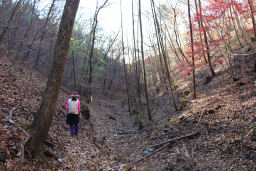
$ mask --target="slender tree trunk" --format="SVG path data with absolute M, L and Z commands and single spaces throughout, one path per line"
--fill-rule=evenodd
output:
M 232 21 L 236 36 L 240 46 L 240 48 L 243 48 L 243 46 L 240 39 L 236 26 L 235 22 L 233 18 L 232 9 L 231 5 L 229 8 L 230 15 L 231 17 L 231 21 Z
M 142 61 L 143 67 L 144 83 L 145 86 L 144 87 L 146 99 L 147 105 L 147 112 L 149 120 L 151 121 L 152 119 L 150 107 L 148 94 L 147 87 L 147 79 L 145 67 L 144 56 L 143 41 L 143 32 L 142 25 L 141 10 L 141 0 L 139 0 L 139 19 L 140 27 L 141 43 L 141 49 Z
M 36 60 L 34 66 L 35 69 L 37 69 L 39 63 L 40 55 L 41 57 L 42 44 L 44 37 L 47 31 L 47 29 L 46 29 L 48 22 L 49 24 L 50 16 L 52 13 L 56 0 L 52 0 L 52 2 L 48 12 L 47 15 L 45 22 L 42 29 L 42 33 L 40 37 L 39 48 L 37 53 Z
M 14 58 L 16 60 L 17 60 L 22 49 L 23 45 L 27 38 L 29 34 L 28 34 L 32 27 L 34 14 L 36 2 L 38 0 L 34 0 L 31 13 L 31 17 L 30 20 L 29 25 L 23 37 L 23 38 L 20 43 L 18 47 L 18 49 Z
M 248 0 L 249 5 L 251 13 L 251 17 L 254 31 L 255 37 L 256 39 L 256 24 L 254 16 L 254 10 L 252 0 Z M 256 60 L 255 58 L 254 65 L 254 70 L 256 73 Z
M 93 75 L 93 62 L 94 48 L 95 38 L 97 37 L 95 37 L 97 25 L 98 22 L 97 17 L 93 20 L 95 20 L 95 26 L 94 24 L 92 35 L 93 33 L 91 48 L 90 47 L 89 63 L 89 71 L 88 86 L 88 98 L 91 98 L 92 94 L 91 85 L 92 87 Z M 90 103 L 90 99 L 87 99 L 87 102 Z
M 12 48 L 15 46 L 17 39 L 17 37 L 16 36 L 20 29 L 18 26 L 17 29 L 16 27 L 12 33 L 10 40 L 10 42 L 8 48 L 7 58 L 9 58 L 12 53 L 11 51 L 15 48 Z M 28 1 L 25 5 L 25 2 L 24 2 L 21 9 L 20 8 L 20 12 L 16 15 L 16 19 L 14 20 L 19 21 L 21 20 L 21 17 L 23 17 L 25 12 L 26 12 L 27 8 L 29 4 L 29 3 Z
M 175 46 L 174 47 L 174 42 L 172 38 L 171 37 L 169 30 L 170 29 L 165 30 L 167 31 L 167 37 L 168 35 L 167 41 L 168 41 L 170 46 L 172 49 L 172 50 L 174 53 L 175 54 L 177 63 L 180 62 L 181 62 L 181 60 L 177 50 Z M 166 21 L 165 23 L 165 27 L 168 28 L 166 24 Z
M 248 2 L 251 14 L 252 23 L 254 31 L 255 39 L 256 37 L 256 24 L 254 14 L 253 1 L 254 0 L 248 0 Z
M 156 16 L 154 8 L 154 3 L 155 2 L 151 1 L 152 2 L 151 4 L 152 12 L 154 23 L 156 33 L 157 37 L 157 42 L 159 57 L 161 68 L 163 80 L 164 88 L 165 86 L 166 91 L 168 90 L 168 86 L 167 86 L 165 73 L 163 63 L 163 59 L 161 58 L 165 58 L 163 56 L 163 52 L 161 52 L 161 48 L 160 41 L 161 41 L 159 37 L 160 37 L 160 30 L 158 29 L 159 25 L 158 27 L 158 22 Z
M 5 26 L 0 36 L 0 45 L 3 41 L 5 36 L 8 31 L 8 30 L 12 23 L 16 14 L 16 13 L 20 7 L 20 6 L 23 1 L 24 0 L 19 0 L 16 5 L 15 8 L 14 8 L 12 13 L 10 17 L 6 26 L 6 28 Z
M 73 82 L 74 80 L 73 85 L 73 89 L 76 90 L 76 77 L 75 64 L 75 60 L 74 53 L 72 50 L 72 57 L 73 71 Z
M 30 152 L 35 156 L 39 156 L 43 157 L 43 150 L 44 150 L 43 146 L 44 142 L 47 138 L 48 132 L 49 131 L 53 116 L 56 111 L 56 107 L 62 80 L 68 53 L 70 40 L 71 38 L 74 23 L 76 14 L 80 0 L 66 0 L 66 2 L 61 20 L 58 34 L 57 39 L 54 50 L 53 59 L 53 64 L 51 68 L 51 71 L 49 76 L 44 94 L 42 98 L 42 102 L 38 111 L 33 121 L 32 125 L 33 129 L 32 134 L 29 139 L 25 145 L 26 150 Z
M 137 57 L 136 43 L 135 38 L 136 40 L 135 33 L 135 26 L 134 22 L 135 24 L 134 17 L 134 0 L 132 0 L 132 22 L 133 38 L 133 47 L 134 51 L 135 63 L 135 72 L 136 82 L 137 94 L 136 92 L 137 96 L 137 98 L 140 108 L 142 105 L 141 97 L 140 94 L 141 96 L 140 80 L 138 67 L 139 63 L 139 57 Z
M 179 51 L 184 59 L 189 65 L 190 63 L 184 53 L 181 47 L 181 45 L 178 32 L 176 26 L 177 28 L 177 17 L 175 8 L 173 8 L 174 16 L 174 26 L 175 40 L 176 43 Z
M 202 37 L 202 33 L 201 29 L 202 31 L 201 20 L 201 16 L 199 14 L 200 14 L 198 8 L 197 0 L 195 0 L 196 14 L 198 16 L 200 16 L 200 17 L 197 22 L 198 24 L 199 31 L 200 33 L 199 34 L 201 47 L 204 60 L 207 65 L 207 61 L 204 49 L 204 45 Z
M 203 30 L 205 43 L 207 51 L 207 56 L 208 60 L 209 68 L 213 77 L 216 75 L 213 69 L 211 61 L 210 50 L 208 42 L 207 33 L 206 35 L 206 30 Z M 199 6 L 200 14 L 201 24 L 202 28 L 204 28 L 204 24 L 203 21 L 204 23 L 202 13 L 201 3 L 201 0 L 197 0 L 199 1 Z
M 90 48 L 89 63 L 89 70 L 88 87 L 88 97 L 91 98 L 92 94 L 91 85 L 92 87 L 93 77 L 93 59 L 94 51 L 94 47 L 96 36 L 96 30 L 98 22 L 98 15 L 101 9 L 104 8 L 108 1 L 109 0 L 105 0 L 105 2 L 97 9 L 96 9 L 94 17 L 94 23 L 92 29 L 92 40 L 91 44 L 92 43 Z M 89 104 L 90 100 L 90 99 L 87 99 Z
M 170 71 L 168 66 L 167 55 L 165 51 L 163 39 L 162 37 L 160 28 L 156 13 L 155 9 L 154 0 L 151 0 L 151 5 L 153 17 L 154 18 L 156 27 L 155 26 L 156 31 L 158 44 L 158 48 L 161 49 L 161 52 L 160 52 L 163 56 L 165 68 L 165 73 L 167 76 L 167 78 L 170 89 L 171 96 L 175 110 L 176 111 L 178 110 L 175 100 L 174 96 L 174 92 L 173 91 L 171 78 Z
M 196 98 L 196 91 L 195 76 L 195 60 L 194 53 L 194 49 L 193 42 L 194 44 L 193 35 L 193 31 L 191 17 L 190 4 L 190 0 L 186 1 L 188 2 L 188 15 L 189 19 L 190 31 L 191 46 L 192 58 L 192 70 L 193 68 L 192 75 L 192 79 L 193 93 L 193 97 Z
M 248 41 L 247 41 L 245 33 L 245 29 L 241 27 L 243 26 L 242 25 L 238 17 L 239 15 L 234 6 L 233 1 L 234 0 L 231 0 L 232 4 L 231 3 L 231 7 L 233 11 L 235 16 L 235 20 L 239 30 L 241 31 L 241 35 L 244 40 L 246 44 L 247 45 L 248 45 Z
M 38 33 L 39 35 L 40 30 L 41 29 L 37 30 L 37 31 L 33 37 L 33 38 L 30 44 L 28 45 L 29 49 L 26 53 L 23 58 L 24 58 L 25 61 L 27 61 L 27 60 L 30 55 L 32 46 L 33 46 L 37 38 Z
M 120 5 L 121 21 L 121 25 L 122 41 L 122 54 L 123 58 L 124 72 L 125 76 L 126 92 L 127 96 L 128 104 L 129 113 L 131 114 L 131 105 L 130 96 L 129 83 L 127 73 L 126 65 L 125 60 L 125 55 L 124 57 L 125 53 L 124 45 L 123 34 L 123 24 L 122 7 L 121 0 L 120 1 Z

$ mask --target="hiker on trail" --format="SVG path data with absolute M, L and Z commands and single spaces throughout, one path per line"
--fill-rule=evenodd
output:
M 71 135 L 73 136 L 74 135 L 78 135 L 78 127 L 80 111 L 80 101 L 77 99 L 79 95 L 78 94 L 77 92 L 72 92 L 71 96 L 72 98 L 67 100 L 66 110 L 67 114 L 67 124 L 71 125 L 70 126 Z

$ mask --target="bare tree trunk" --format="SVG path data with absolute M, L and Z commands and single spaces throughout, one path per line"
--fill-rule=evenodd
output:
M 31 42 L 28 46 L 30 48 L 32 48 L 32 47 L 34 44 L 40 31 L 40 29 L 38 30 L 37 31 L 33 37 L 33 38 Z M 24 59 L 26 62 L 29 56 L 30 56 L 31 50 L 32 49 L 29 49 L 26 53 L 23 58 L 24 58 Z
M 205 43 L 207 51 L 207 56 L 208 60 L 209 68 L 213 77 L 216 75 L 213 69 L 211 61 L 210 50 L 209 46 L 208 41 L 207 35 L 205 30 L 203 30 Z M 202 11 L 201 4 L 201 0 L 199 0 L 199 6 L 200 14 L 201 22 L 201 26 L 204 27 L 203 20 Z
M 158 22 L 158 20 L 157 20 L 154 8 L 156 7 L 154 7 L 154 3 L 155 2 L 151 1 L 152 2 L 151 6 L 152 4 L 152 11 L 154 23 L 154 25 L 157 37 L 157 42 L 159 57 L 161 67 L 162 75 L 163 79 L 162 79 L 164 86 L 167 92 L 168 88 L 168 87 L 166 83 L 166 79 L 163 63 L 163 59 L 161 58 L 165 58 L 163 56 L 163 52 L 161 52 L 160 33 Z
M 234 6 L 233 1 L 234 0 L 231 0 L 232 4 L 231 2 L 231 7 L 235 15 L 235 20 L 239 30 L 241 31 L 241 35 L 244 40 L 247 46 L 248 45 L 249 45 L 248 41 L 247 41 L 245 33 L 245 29 L 243 28 L 242 27 L 241 21 L 240 21 L 238 17 L 239 15 Z
M 193 31 L 191 17 L 190 4 L 190 0 L 186 1 L 188 2 L 188 13 L 190 28 L 190 38 L 191 44 L 192 60 L 192 68 L 193 70 L 192 75 L 192 79 L 193 93 L 193 97 L 196 98 L 196 91 L 195 76 L 195 62 L 194 53 L 194 49 L 193 42 L 194 44 L 193 35 Z
M 179 35 L 176 27 L 177 23 L 177 17 L 175 8 L 173 8 L 174 16 L 174 26 L 175 40 L 176 43 L 179 51 L 183 57 L 186 62 L 189 63 L 190 63 L 184 53 L 181 47 L 180 42 Z
M 52 13 L 56 0 L 52 0 L 52 2 L 48 12 L 47 15 L 45 22 L 42 29 L 42 33 L 40 39 L 38 52 L 36 58 L 35 65 L 34 63 L 34 68 L 37 69 L 39 61 L 41 54 L 42 47 L 41 46 L 45 35 L 47 31 L 46 30 L 48 29 L 46 29 L 48 22 L 49 24 L 50 16 Z
M 16 36 L 20 29 L 19 27 L 18 27 L 14 29 L 11 36 L 9 45 L 8 47 L 7 58 L 10 58 L 8 57 L 12 54 L 12 50 L 15 48 L 13 48 L 17 40 L 16 41 L 17 37 Z M 28 1 L 25 5 L 25 2 L 24 2 L 21 9 L 20 10 L 20 11 L 16 16 L 15 20 L 19 22 L 21 18 L 24 14 L 26 11 L 29 4 L 29 3 Z
M 232 21 L 236 36 L 240 46 L 240 48 L 243 48 L 243 46 L 239 37 L 239 36 L 236 26 L 235 22 L 233 18 L 232 9 L 231 5 L 229 8 L 230 15 L 231 17 L 231 21 Z
M 158 48 L 161 49 L 161 52 L 160 52 L 163 56 L 165 67 L 165 73 L 167 76 L 167 78 L 170 89 L 171 96 L 175 110 L 176 111 L 178 110 L 174 96 L 174 94 L 172 84 L 171 78 L 170 71 L 168 66 L 167 55 L 165 51 L 163 39 L 162 37 L 160 28 L 156 13 L 155 9 L 154 0 L 151 0 L 151 5 L 153 17 L 155 21 L 155 25 L 156 25 L 155 27 L 157 36 Z
M 254 14 L 253 4 L 253 0 L 248 0 L 248 2 L 250 9 L 252 22 L 254 31 L 255 39 L 256 37 L 256 24 Z
M 141 11 L 141 0 L 139 0 L 139 20 L 140 26 L 141 42 L 141 48 L 142 62 L 143 66 L 144 82 L 145 87 L 144 85 L 144 87 L 146 99 L 147 105 L 147 112 L 149 120 L 151 121 L 152 119 L 150 107 L 148 94 L 147 87 L 147 80 L 145 67 L 144 56 L 143 41 L 143 31 L 142 26 Z
M 125 53 L 124 45 L 123 34 L 123 24 L 122 7 L 121 0 L 120 1 L 120 5 L 121 21 L 121 25 L 122 41 L 122 50 L 123 60 L 124 70 L 125 78 L 126 88 L 126 92 L 127 96 L 128 104 L 129 113 L 131 114 L 131 105 L 130 96 L 129 83 L 127 73 L 126 65 L 125 60 L 125 55 L 124 57 Z
M 72 50 L 72 54 L 70 55 L 72 55 L 72 59 L 73 71 L 73 82 L 74 80 L 73 85 L 73 89 L 76 90 L 76 77 L 75 64 L 75 60 L 74 53 Z
M 179 61 L 176 63 L 181 62 L 181 60 L 177 50 L 175 46 L 174 47 L 174 42 L 172 38 L 171 37 L 169 30 L 170 29 L 166 29 L 167 33 L 167 37 L 168 35 L 167 40 L 168 41 L 170 46 L 172 49 L 172 50 L 174 53 L 176 57 L 176 61 Z M 165 23 L 165 27 L 168 28 L 166 24 L 166 21 Z
M 12 13 L 10 17 L 6 26 L 6 28 L 5 26 L 0 36 L 0 44 L 2 43 L 5 36 L 7 32 L 13 21 L 16 14 L 16 13 L 20 7 L 20 6 L 23 1 L 24 0 L 19 0 L 16 5 L 15 8 L 14 8 Z
M 29 34 L 28 34 L 32 27 L 33 22 L 33 18 L 35 9 L 36 1 L 38 0 L 34 0 L 31 13 L 31 17 L 29 25 L 23 37 L 23 38 L 18 47 L 18 49 L 14 58 L 16 60 L 17 60 L 22 49 L 23 45 L 27 38 Z
M 132 0 L 132 22 L 133 38 L 133 47 L 134 51 L 135 63 L 135 72 L 136 82 L 137 94 L 136 92 L 137 96 L 137 99 L 140 106 L 141 108 L 142 106 L 141 96 L 140 80 L 138 67 L 139 63 L 138 65 L 139 61 L 139 57 L 137 57 L 136 43 L 135 38 L 136 40 L 135 33 L 135 26 L 134 22 L 135 24 L 134 17 L 134 0 Z
M 46 87 L 40 107 L 33 121 L 32 125 L 33 129 L 32 134 L 29 139 L 25 146 L 26 150 L 32 153 L 33 156 L 39 156 L 44 158 L 43 151 L 44 150 L 43 145 L 47 137 L 50 126 L 52 122 L 52 118 L 56 111 L 56 107 L 62 80 L 68 53 L 70 40 L 71 38 L 74 23 L 76 14 L 80 0 L 66 0 L 66 2 L 61 20 L 58 34 L 57 39 L 54 50 L 53 59 L 53 63 Z
M 98 17 L 94 18 L 95 22 L 95 24 L 93 28 L 92 35 L 93 33 L 91 48 L 90 47 L 89 63 L 89 71 L 88 86 L 88 90 L 87 94 L 88 92 L 87 102 L 90 103 L 90 99 L 92 95 L 91 85 L 93 80 L 93 63 L 94 47 L 95 40 L 96 36 L 95 38 L 97 24 L 98 22 L 97 18 Z
M 202 28 L 201 21 L 201 16 L 199 14 L 200 14 L 198 8 L 197 0 L 195 0 L 196 14 L 198 16 L 200 16 L 200 17 L 197 22 L 198 22 L 198 26 L 200 34 L 199 32 L 200 40 L 200 42 L 203 55 L 204 60 L 207 65 L 207 61 L 204 49 L 204 45 L 202 37 L 202 31 L 201 33 Z
M 98 15 L 101 9 L 105 7 L 108 1 L 109 0 L 105 0 L 105 2 L 97 9 L 96 9 L 94 17 L 94 21 L 92 29 L 92 40 L 91 44 L 92 43 L 90 48 L 89 63 L 89 70 L 88 87 L 88 97 L 91 98 L 92 94 L 91 85 L 92 85 L 93 77 L 93 61 L 94 49 L 94 45 L 96 37 L 95 34 L 96 34 L 96 30 L 98 22 Z M 88 99 L 87 98 L 87 102 L 90 103 L 90 99 Z

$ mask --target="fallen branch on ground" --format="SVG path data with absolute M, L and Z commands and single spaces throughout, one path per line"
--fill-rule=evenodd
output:
M 130 165 L 134 165 L 149 157 L 154 154 L 160 151 L 169 145 L 169 143 L 165 145 L 154 151 L 146 156 L 141 158 L 136 161 L 131 163 Z
M 200 116 L 200 117 L 196 126 L 196 130 L 197 129 L 202 118 L 205 113 L 206 115 L 206 111 L 204 110 Z
M 14 110 L 19 106 L 17 104 L 16 106 L 12 108 L 9 112 L 9 118 L 7 118 L 7 121 L 12 124 L 16 123 L 12 120 L 12 115 Z
M 235 53 L 230 52 L 232 51 L 227 51 L 230 55 L 235 56 L 248 56 L 256 54 L 256 52 L 243 54 Z
M 22 152 L 21 158 L 22 164 L 24 161 L 25 152 L 24 147 L 28 140 L 29 140 L 30 136 L 28 136 L 23 143 L 20 144 Z
M 150 148 L 154 148 L 165 144 L 168 143 L 174 142 L 174 141 L 186 138 L 192 137 L 198 135 L 200 135 L 200 132 L 198 131 L 190 134 L 189 134 L 179 137 L 171 139 L 168 139 L 168 140 L 161 143 L 157 144 L 153 146 L 147 147 Z
M 16 124 L 12 119 L 12 115 L 14 110 L 19 106 L 17 104 L 16 106 L 12 108 L 9 112 L 9 118 L 7 118 L 7 121 L 10 123 L 15 125 L 16 127 L 27 135 L 27 137 L 24 142 L 20 144 L 22 153 L 21 158 L 22 164 L 24 161 L 24 154 L 25 156 L 24 145 L 26 144 L 30 137 L 28 133 L 21 127 L 17 125 Z
M 159 144 L 153 145 L 155 146 L 147 147 L 149 148 L 153 148 L 163 145 L 163 146 L 157 149 L 151 153 L 146 156 L 141 158 L 134 162 L 130 163 L 130 165 L 134 165 L 149 157 L 154 154 L 160 151 L 169 145 L 171 142 L 182 139 L 192 137 L 200 134 L 200 132 L 198 131 L 190 134 L 175 138 L 171 139 L 168 140 Z
M 142 132 L 140 131 L 131 131 L 127 132 L 118 132 L 114 134 L 121 135 L 133 134 L 137 134 Z
M 201 139 L 201 135 L 197 140 L 191 152 L 192 158 L 193 160 L 194 156 L 194 152 L 198 143 Z

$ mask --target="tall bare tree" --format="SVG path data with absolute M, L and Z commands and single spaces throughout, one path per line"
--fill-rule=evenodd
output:
M 125 60 L 125 51 L 124 44 L 123 35 L 124 37 L 123 32 L 123 20 L 122 9 L 122 5 L 121 0 L 120 1 L 120 5 L 121 21 L 121 25 L 122 41 L 122 51 L 123 61 L 124 71 L 125 79 L 124 77 L 126 86 L 126 91 L 128 103 L 128 108 L 130 115 L 131 113 L 131 106 L 130 97 L 129 82 L 127 74 L 127 70 Z
M 135 73 L 136 81 L 136 85 L 137 93 L 136 91 L 137 97 L 137 101 L 139 104 L 141 108 L 142 105 L 141 98 L 140 94 L 141 96 L 140 80 L 139 73 L 138 64 L 139 66 L 138 62 L 139 64 L 139 58 L 137 53 L 136 44 L 135 27 L 134 10 L 134 0 L 132 0 L 132 22 L 133 38 L 133 51 L 134 55 L 135 67 Z
M 147 77 L 145 67 L 144 55 L 143 40 L 143 31 L 142 24 L 141 9 L 141 0 L 139 0 L 139 17 L 140 29 L 141 45 L 141 50 L 142 62 L 143 68 L 144 84 L 145 95 L 146 97 L 147 109 L 148 119 L 151 120 L 152 120 L 151 112 L 150 107 L 148 94 L 147 85 Z
M 193 44 L 194 42 L 193 35 L 193 31 L 191 17 L 190 2 L 190 0 L 187 0 L 188 4 L 188 14 L 190 29 L 190 41 L 191 45 L 192 61 L 192 70 L 193 68 L 192 75 L 192 79 L 193 93 L 193 97 L 196 98 L 196 91 L 195 76 L 195 61 L 194 52 L 194 48 Z
M 216 75 L 213 69 L 211 61 L 210 50 L 208 40 L 207 34 L 205 29 L 203 29 L 205 43 L 207 51 L 207 58 L 210 71 L 213 77 Z M 204 22 L 202 12 L 201 0 L 198 0 L 199 4 L 200 19 L 201 27 L 204 28 Z
M 90 47 L 89 62 L 89 69 L 88 86 L 88 93 L 87 91 L 88 95 L 87 94 L 88 98 L 91 98 L 92 94 L 92 89 L 91 91 L 92 87 L 93 77 L 93 59 L 94 51 L 94 47 L 96 36 L 96 30 L 98 22 L 98 15 L 101 9 L 105 7 L 107 4 L 108 0 L 105 0 L 103 4 L 101 6 L 97 7 L 96 8 L 93 21 L 92 29 L 91 34 L 92 38 Z M 87 99 L 88 103 L 90 102 L 90 99 Z
M 254 31 L 255 39 L 256 37 L 256 24 L 254 15 L 254 11 L 253 0 L 248 0 L 248 3 L 250 8 L 252 23 Z
M 42 28 L 42 33 L 40 37 L 39 48 L 37 53 L 36 60 L 34 66 L 35 69 L 37 69 L 40 57 L 41 56 L 42 46 L 41 46 L 45 35 L 47 32 L 47 26 L 50 20 L 52 12 L 53 12 L 54 7 L 56 0 L 52 0 L 52 1 L 51 5 L 47 14 L 47 16 L 45 20 L 44 24 Z
M 164 72 L 163 75 L 166 75 L 167 80 L 169 85 L 170 91 L 171 102 L 172 100 L 173 102 L 173 104 L 176 112 L 178 110 L 174 96 L 173 84 L 171 78 L 169 66 L 168 62 L 167 57 L 166 49 L 165 49 L 163 37 L 161 31 L 162 31 L 160 27 L 160 26 L 156 12 L 154 0 L 151 0 L 151 5 L 152 11 L 155 27 L 156 34 L 158 47 L 159 51 L 160 61 L 161 63 L 161 55 L 163 58 L 164 68 L 162 64 L 161 65 L 163 72 Z
M 70 40 L 71 38 L 74 23 L 76 15 L 80 0 L 66 0 L 65 6 L 61 20 L 53 55 L 53 63 L 51 69 L 50 75 L 49 75 L 46 87 L 44 94 L 42 98 L 42 102 L 40 108 L 37 112 L 32 124 L 33 129 L 32 134 L 25 145 L 26 150 L 30 152 L 32 155 L 37 156 L 44 158 L 43 151 L 44 150 L 43 146 L 48 134 L 49 129 L 52 122 L 52 118 L 56 111 L 56 107 L 62 80 L 63 75 L 68 53 Z
M 17 60 L 22 49 L 24 43 L 28 37 L 30 31 L 32 27 L 34 14 L 35 12 L 36 4 L 37 0 L 35 0 L 33 2 L 33 4 L 31 14 L 31 16 L 29 24 L 23 37 L 19 45 L 18 44 L 18 49 L 17 51 L 14 59 Z M 41 0 L 38 0 L 39 1 Z

